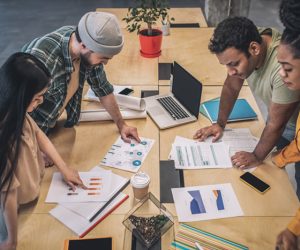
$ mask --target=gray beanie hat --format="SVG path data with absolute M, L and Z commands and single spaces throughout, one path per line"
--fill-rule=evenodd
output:
M 123 36 L 120 30 L 119 24 L 117 18 L 113 14 L 102 12 L 88 12 L 81 18 L 78 25 L 78 29 L 79 35 L 83 43 L 86 47 L 94 52 L 102 54 L 104 56 L 111 57 L 119 53 L 123 47 L 124 41 Z

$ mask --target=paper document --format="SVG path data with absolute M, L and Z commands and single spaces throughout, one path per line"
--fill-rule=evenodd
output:
M 82 238 L 85 235 L 122 203 L 128 198 L 128 195 L 121 193 L 120 191 L 125 184 L 128 183 L 128 179 L 113 173 L 109 170 L 106 170 L 100 167 L 96 166 L 89 173 L 99 173 L 103 174 L 108 173 L 111 175 L 111 184 L 109 193 L 109 199 L 117 194 L 117 195 L 108 206 L 104 208 L 107 202 L 89 202 L 59 203 L 55 208 L 50 211 L 51 216 L 52 215 Z M 104 210 L 96 216 L 94 220 L 90 221 L 90 219 L 98 213 L 100 209 Z
M 121 169 L 127 171 L 133 172 L 137 172 L 154 144 L 154 140 L 140 137 L 141 141 L 142 142 L 138 143 L 134 140 L 131 141 L 131 143 L 126 143 L 119 137 L 109 150 L 100 164 L 103 165 Z
M 94 121 L 98 121 L 113 120 L 109 113 L 107 111 L 101 110 L 84 110 L 86 111 L 81 111 L 79 121 L 81 122 Z M 147 116 L 146 110 L 142 111 L 138 111 L 129 109 L 124 109 L 120 110 L 123 119 L 135 119 L 146 118 Z
M 193 169 L 216 168 L 231 168 L 232 164 L 229 155 L 229 148 L 226 144 L 222 143 L 217 143 L 199 142 L 192 140 L 187 139 L 182 137 L 176 136 L 175 141 L 172 145 L 171 153 L 170 154 L 170 158 L 174 160 L 175 164 L 175 168 L 180 169 Z
M 223 134 L 222 138 L 221 138 L 216 142 L 223 142 L 229 146 L 230 148 L 230 156 L 234 155 L 235 153 L 240 151 L 253 152 L 259 140 L 259 139 L 253 136 L 248 128 L 238 128 L 234 129 L 226 128 Z M 209 137 L 206 141 L 207 142 L 211 142 L 212 138 L 213 137 Z
M 145 100 L 141 98 L 130 96 L 115 94 L 116 102 L 118 103 L 123 119 L 133 119 L 146 118 L 147 114 L 146 111 L 146 107 Z M 85 100 L 95 101 L 95 105 L 87 105 L 88 109 L 82 109 L 79 120 L 81 122 L 91 121 L 95 121 L 112 120 L 112 117 L 110 115 L 101 104 L 99 99 L 90 88 L 85 96 Z
M 223 218 L 241 216 L 243 215 L 243 212 L 230 182 L 225 184 L 221 184 L 201 186 L 190 187 L 180 188 L 173 188 L 172 192 L 177 213 L 179 222 L 188 222 Z
M 145 100 L 142 98 L 132 96 L 117 94 L 115 94 L 116 101 L 121 107 L 131 109 L 140 111 L 144 111 L 146 108 Z M 85 100 L 88 100 L 100 102 L 99 98 L 97 97 L 91 89 L 89 89 L 86 96 Z
M 104 206 L 106 202 L 82 202 L 78 203 L 61 203 L 59 204 L 66 208 L 83 217 L 88 220 L 89 220 Z M 111 172 L 111 184 L 109 198 L 113 196 L 115 194 L 127 183 L 128 179 L 113 173 L 109 170 L 105 170 L 99 167 L 95 167 L 90 171 L 104 171 Z
M 111 171 L 103 171 L 99 172 L 78 172 L 81 178 L 87 189 L 83 189 L 78 186 L 74 192 L 63 179 L 62 175 L 58 172 L 54 173 L 52 179 L 48 193 L 45 202 L 50 203 L 54 203 L 65 202 L 63 203 L 72 202 L 78 202 L 101 201 L 107 201 L 111 192 Z
M 121 204 L 128 198 L 128 195 L 124 194 L 125 193 L 120 193 L 111 204 L 107 207 L 96 217 L 94 221 L 91 222 L 85 218 L 77 214 L 65 207 L 61 205 L 57 205 L 54 209 L 52 209 L 49 213 L 74 232 L 80 237 L 83 237 L 90 231 L 99 223 L 104 219 L 115 209 Z

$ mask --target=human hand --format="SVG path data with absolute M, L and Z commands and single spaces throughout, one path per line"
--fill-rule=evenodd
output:
M 131 127 L 125 124 L 121 127 L 120 132 L 121 137 L 125 142 L 130 143 L 132 138 L 136 140 L 136 141 L 140 143 L 141 140 L 140 139 L 138 135 L 137 130 L 135 127 Z
M 193 137 L 194 139 L 198 139 L 200 141 L 204 141 L 207 137 L 212 136 L 213 136 L 212 142 L 214 142 L 218 140 L 223 134 L 223 128 L 218 124 L 213 124 L 213 125 L 202 128 L 196 131 L 196 132 Z
M 65 181 L 72 189 L 74 191 L 76 190 L 76 186 L 78 186 L 84 189 L 88 188 L 83 184 L 83 183 L 78 173 L 78 171 L 68 167 L 66 167 L 63 171 L 62 169 L 62 173 Z
M 6 240 L 6 241 L 0 243 L 0 250 L 16 250 L 16 243 L 11 242 Z
M 297 250 L 297 236 L 292 233 L 292 232 L 287 229 L 286 229 L 280 233 L 277 237 L 276 244 L 276 249 L 281 250 Z
M 235 153 L 231 158 L 231 160 L 234 166 L 241 169 L 246 169 L 257 166 L 258 165 L 262 162 L 258 159 L 257 158 L 254 153 L 247 152 L 243 151 L 242 151 Z

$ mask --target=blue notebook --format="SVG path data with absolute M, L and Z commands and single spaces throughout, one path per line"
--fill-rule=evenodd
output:
M 232 111 L 229 117 L 228 122 L 240 121 L 257 119 L 257 115 L 255 112 L 249 104 L 246 99 L 237 99 Z M 220 99 L 221 98 L 217 98 L 205 102 L 200 105 L 200 113 L 201 113 L 207 117 L 212 123 L 216 123 L 218 118 Z

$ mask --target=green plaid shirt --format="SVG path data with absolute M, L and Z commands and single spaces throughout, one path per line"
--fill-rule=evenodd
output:
M 68 85 L 71 77 L 71 73 L 74 71 L 72 61 L 69 50 L 69 43 L 71 35 L 75 31 L 75 27 L 71 26 L 64 26 L 53 32 L 39 38 L 37 38 L 23 47 L 22 51 L 32 54 L 42 61 L 50 71 L 52 78 L 52 83 L 44 97 L 44 101 L 31 115 L 41 129 L 46 133 L 48 133 L 49 129 L 54 127 L 58 118 L 66 97 Z M 85 79 L 98 97 L 105 96 L 113 92 L 113 86 L 108 81 L 102 65 L 89 69 L 85 68 L 81 63 L 80 67 L 79 82 L 79 88 L 66 106 L 67 118 L 65 125 L 65 127 L 71 127 L 77 123 L 79 119 L 81 107 L 81 103 L 84 83 Z

